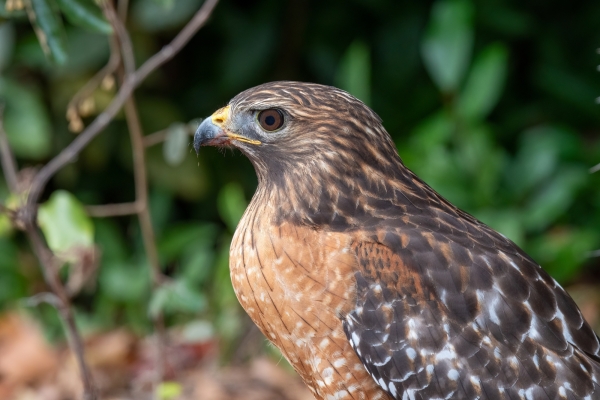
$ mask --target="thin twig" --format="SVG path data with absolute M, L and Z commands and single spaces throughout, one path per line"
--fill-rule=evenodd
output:
M 135 70 L 135 62 L 133 56 L 133 48 L 130 37 L 124 25 L 124 21 L 120 20 L 110 2 L 104 2 L 104 13 L 114 29 L 116 34 L 113 38 L 118 38 L 118 43 L 121 48 L 121 58 L 125 71 L 125 76 L 128 77 L 134 74 Z
M 132 97 L 125 103 L 125 112 L 133 149 L 134 177 L 136 197 L 136 203 L 140 204 L 139 216 L 143 239 L 145 248 L 148 255 L 148 260 L 153 271 L 153 278 L 156 284 L 160 284 L 162 275 L 159 264 L 158 255 L 155 244 L 154 232 L 152 227 L 148 204 L 147 181 L 147 175 L 145 163 L 145 149 L 143 143 L 143 135 L 135 101 Z
M 0 203 L 0 213 L 3 213 L 7 215 L 11 218 L 14 218 L 15 216 L 15 211 L 11 209 Z
M 17 164 L 9 144 L 7 136 L 4 127 L 4 104 L 0 104 L 0 149 L 1 163 L 5 178 L 10 191 L 14 194 L 17 190 L 18 174 L 18 169 Z
M 42 292 L 27 298 L 23 299 L 24 304 L 29 307 L 36 307 L 43 303 L 47 303 L 57 309 L 63 306 L 62 301 L 54 293 L 48 292 Z
M 165 141 L 167 138 L 170 131 L 168 127 L 167 129 L 163 129 L 144 136 L 143 141 L 145 147 L 151 147 L 159 144 Z M 193 136 L 195 132 L 195 129 L 191 129 L 190 124 L 187 124 L 186 131 L 190 136 Z
M 167 135 L 169 131 L 168 129 L 164 129 L 155 132 L 151 134 L 144 136 L 143 141 L 144 146 L 146 147 L 150 147 L 158 144 L 161 143 L 166 140 Z
M 136 196 L 136 202 L 140 204 L 140 209 L 137 215 L 140 223 L 140 227 L 145 250 L 150 268 L 154 289 L 158 288 L 163 282 L 163 275 L 160 266 L 154 231 L 151 218 L 148 201 L 147 174 L 145 163 L 145 149 L 143 141 L 143 134 L 135 101 L 132 96 L 125 104 L 125 113 L 132 144 L 134 171 L 134 177 Z M 165 329 L 163 314 L 159 313 L 153 321 L 157 342 L 157 367 L 155 383 L 158 385 L 163 379 L 165 375 L 167 366 L 167 339 Z
M 92 217 L 101 218 L 117 216 L 121 216 L 138 214 L 142 206 L 137 202 L 131 202 L 129 203 L 120 203 L 114 204 L 96 205 L 86 206 L 85 209 L 88 215 Z
M 64 166 L 70 162 L 74 161 L 77 156 L 112 120 L 121 108 L 134 89 L 151 73 L 178 53 L 197 31 L 205 24 L 219 0 L 206 0 L 200 9 L 170 44 L 164 47 L 149 59 L 134 73 L 124 81 L 116 96 L 105 110 L 96 117 L 92 123 L 65 148 L 39 171 L 32 184 L 27 203 L 27 213 L 24 217 L 33 222 L 36 212 L 35 207 L 43 190 L 50 179 Z
M 118 18 L 122 21 L 126 21 L 127 19 L 129 4 L 129 0 L 122 0 L 117 2 L 117 12 Z
M 163 276 L 160 266 L 154 231 L 151 219 L 148 200 L 148 184 L 145 157 L 144 135 L 133 93 L 125 102 L 124 109 L 132 146 L 134 178 L 136 197 L 136 202 L 139 206 L 138 217 L 145 250 L 150 268 L 154 289 L 158 288 L 163 282 Z M 111 5 L 107 5 L 105 11 L 116 32 L 121 48 L 124 71 L 122 81 L 135 72 L 135 62 L 133 56 L 133 50 L 128 32 L 124 27 L 125 21 L 118 19 Z M 163 314 L 159 313 L 153 321 L 156 338 L 156 348 L 157 349 L 155 387 L 163 381 L 167 367 L 167 342 Z
M 594 173 L 600 171 L 600 163 L 598 164 L 593 167 L 589 169 L 589 173 Z
M 84 400 L 96 400 L 97 396 L 89 369 L 85 361 L 85 352 L 82 338 L 77 329 L 71 305 L 68 296 L 62 283 L 58 277 L 58 273 L 54 258 L 50 251 L 46 246 L 35 225 L 31 224 L 26 224 L 26 232 L 34 251 L 42 266 L 42 271 L 46 282 L 56 297 L 57 309 L 65 326 L 70 349 L 72 350 L 76 358 L 79 368 L 83 385 L 84 393 Z
M 156 249 L 153 229 L 149 212 L 147 186 L 148 186 L 145 162 L 145 151 L 143 141 L 143 133 L 135 101 L 132 94 L 125 102 L 125 114 L 132 144 L 133 159 L 134 167 L 134 176 L 136 199 L 144 244 L 153 273 L 153 278 L 156 283 L 160 283 L 160 276 L 162 276 L 158 259 L 158 253 Z M 121 56 L 125 70 L 122 79 L 125 83 L 135 70 L 135 62 L 133 58 L 133 49 L 129 35 L 123 24 L 124 22 L 118 18 L 111 4 L 107 2 L 105 8 L 105 14 L 115 30 L 121 49 Z

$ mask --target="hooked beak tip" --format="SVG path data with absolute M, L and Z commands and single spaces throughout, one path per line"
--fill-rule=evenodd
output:
M 219 134 L 223 132 L 221 128 L 217 126 L 212 122 L 211 117 L 207 117 L 209 118 L 204 119 L 197 129 L 194 135 L 193 146 L 197 154 L 199 151 L 201 146 L 208 145 L 210 141 L 216 138 Z

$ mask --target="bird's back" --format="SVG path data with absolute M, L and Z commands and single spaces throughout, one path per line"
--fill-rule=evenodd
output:
M 449 203 L 408 171 L 401 183 L 402 193 L 396 191 L 393 181 L 385 191 L 362 188 L 363 195 L 379 198 L 382 208 L 369 212 L 380 219 L 369 229 L 371 237 L 355 245 L 361 271 L 357 273 L 357 307 L 344 320 L 344 328 L 357 353 L 376 381 L 397 399 L 407 395 L 417 398 L 520 398 L 543 399 L 570 398 L 600 398 L 599 340 L 574 302 L 564 289 L 514 243 Z M 361 235 L 370 236 L 363 230 Z

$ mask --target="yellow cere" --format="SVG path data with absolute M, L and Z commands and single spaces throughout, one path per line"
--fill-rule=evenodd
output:
M 212 123 L 222 128 L 225 124 L 229 118 L 230 106 L 228 105 L 218 110 L 214 113 L 212 114 L 211 119 Z
M 228 120 L 230 111 L 230 106 L 228 105 L 218 110 L 211 116 L 211 120 L 213 124 L 219 127 L 224 129 L 224 126 Z M 230 138 L 238 141 L 256 145 L 261 145 L 261 141 L 250 139 L 240 135 L 232 133 L 226 130 L 226 135 Z

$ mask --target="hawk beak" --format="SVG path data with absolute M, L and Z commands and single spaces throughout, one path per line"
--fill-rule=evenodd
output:
M 226 145 L 234 140 L 260 146 L 261 142 L 257 140 L 253 140 L 231 132 L 225 128 L 230 115 L 230 106 L 226 106 L 218 110 L 211 116 L 205 119 L 200 125 L 194 135 L 194 148 L 198 154 L 200 146 L 213 146 Z

